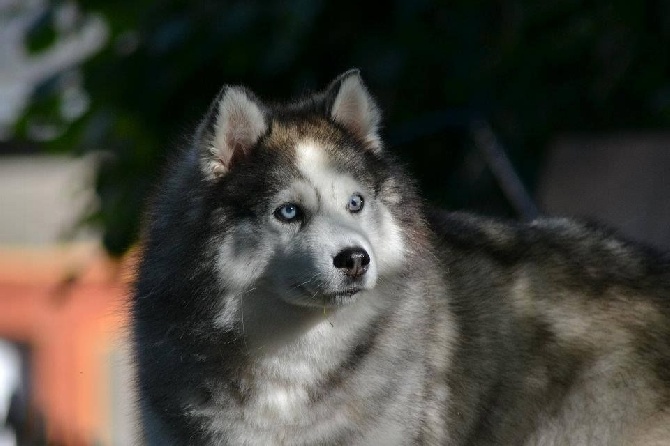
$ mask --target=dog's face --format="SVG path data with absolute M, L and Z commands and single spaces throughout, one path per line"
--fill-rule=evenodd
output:
M 265 196 L 259 197 L 251 214 L 231 225 L 220 246 L 219 263 L 221 278 L 226 285 L 242 289 L 261 286 L 268 288 L 284 299 L 295 304 L 320 307 L 346 303 L 352 296 L 375 287 L 380 275 L 390 274 L 402 265 L 404 246 L 403 238 L 397 223 L 389 210 L 389 206 L 394 206 L 393 197 L 380 195 L 384 187 L 375 175 L 359 175 L 345 160 L 362 170 L 369 161 L 352 147 L 346 156 L 333 156 L 340 148 L 311 136 L 293 139 L 289 152 L 265 172 L 276 181 Z M 278 131 L 291 133 L 287 128 Z
M 207 180 L 212 182 L 213 217 L 218 223 L 218 235 L 213 240 L 216 252 L 216 271 L 223 286 L 231 293 L 257 290 L 274 295 L 293 305 L 322 308 L 343 305 L 375 288 L 380 281 L 397 273 L 403 267 L 407 240 L 396 215 L 401 212 L 402 195 L 383 157 L 377 133 L 379 113 L 356 72 L 349 72 L 337 79 L 325 93 L 305 104 L 294 104 L 293 108 L 266 109 L 251 93 L 236 87 L 224 89 L 203 128 L 206 150 L 201 163 Z

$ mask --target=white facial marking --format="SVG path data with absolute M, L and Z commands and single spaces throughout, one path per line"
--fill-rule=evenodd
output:
M 245 325 L 242 330 L 261 327 L 267 322 L 261 314 L 282 303 L 319 308 L 351 304 L 366 292 L 376 288 L 380 279 L 392 279 L 404 265 L 405 251 L 404 234 L 386 204 L 375 196 L 369 185 L 359 182 L 349 173 L 337 169 L 325 150 L 312 141 L 305 141 L 296 148 L 297 166 L 303 178 L 297 178 L 267 202 L 267 215 L 257 220 L 239 221 L 233 225 L 217 248 L 217 261 L 219 277 L 227 296 L 222 299 L 222 308 L 217 321 L 218 325 L 230 327 L 243 319 Z M 369 256 L 369 264 L 363 275 L 353 278 L 335 264 L 335 257 L 347 248 L 362 248 Z M 296 221 L 277 217 L 277 210 L 289 202 L 302 210 L 304 217 Z M 351 197 L 360 194 L 363 205 L 353 213 L 350 208 Z M 258 312 L 255 323 L 250 319 L 253 312 Z
M 307 141 L 297 146 L 297 166 L 306 179 L 313 185 L 322 200 L 320 212 L 326 214 L 341 215 L 343 224 L 339 229 L 350 229 L 350 233 L 335 233 L 334 237 L 342 239 L 339 243 L 344 244 L 347 237 L 360 240 L 364 248 L 368 250 L 371 257 L 376 263 L 376 267 L 382 273 L 401 266 L 404 255 L 404 242 L 401 230 L 387 207 L 378 200 L 373 200 L 372 191 L 363 191 L 363 186 L 354 179 L 351 175 L 335 170 L 327 156 L 327 152 L 312 141 Z M 346 209 L 353 193 L 361 193 L 365 201 L 363 210 L 348 218 Z M 344 209 L 338 214 L 338 209 Z
M 217 262 L 219 278 L 227 292 L 227 297 L 222 300 L 223 307 L 217 318 L 217 324 L 221 327 L 229 327 L 234 326 L 240 317 L 239 310 L 239 300 L 241 296 L 254 286 L 265 270 L 270 260 L 273 250 L 272 242 L 274 239 L 269 231 L 260 237 L 255 226 L 243 222 L 236 225 L 226 236 L 224 240 L 217 249 Z
M 264 236 L 259 236 L 258 232 L 253 225 L 246 223 L 240 223 L 228 233 L 224 242 L 220 245 L 218 255 L 218 264 L 222 279 L 229 290 L 240 291 L 253 284 L 263 272 L 269 260 L 271 245 L 270 241 Z
M 313 142 L 305 142 L 297 147 L 296 151 L 297 155 L 297 164 L 298 168 L 303 175 L 313 186 L 327 204 L 335 204 L 343 207 L 348 203 L 348 198 L 352 192 L 356 192 L 357 184 L 352 177 L 335 171 L 325 151 Z M 341 199 L 344 194 L 344 201 L 337 203 L 337 199 Z
M 345 209 L 351 195 L 355 192 L 360 192 L 361 185 L 356 182 L 351 176 L 335 170 L 324 149 L 320 148 L 317 143 L 309 141 L 299 145 L 296 150 L 297 156 L 297 164 L 298 168 L 302 174 L 312 185 L 317 192 L 321 197 L 326 207 L 333 207 L 336 209 Z
M 376 251 L 380 271 L 394 270 L 402 266 L 404 259 L 405 251 L 403 237 L 400 228 L 394 220 L 390 212 L 385 206 L 380 203 L 375 206 L 378 214 L 377 220 L 378 228 L 373 228 L 370 232 L 371 243 L 376 247 Z

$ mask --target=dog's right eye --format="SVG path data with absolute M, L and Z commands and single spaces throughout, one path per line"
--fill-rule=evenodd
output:
M 302 219 L 303 213 L 300 207 L 292 203 L 286 203 L 278 207 L 274 212 L 274 216 L 279 220 L 286 223 L 291 223 L 299 221 Z

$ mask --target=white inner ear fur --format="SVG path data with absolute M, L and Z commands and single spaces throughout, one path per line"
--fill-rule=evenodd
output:
M 380 112 L 374 101 L 363 84 L 359 75 L 351 75 L 343 80 L 331 110 L 331 115 L 333 119 L 343 125 L 353 133 L 362 139 L 365 143 L 367 147 L 374 151 L 381 151 L 381 141 L 378 133 L 378 129 L 381 118 Z
M 219 104 L 217 117 L 214 129 L 214 134 L 210 147 L 211 158 L 208 163 L 212 175 L 218 176 L 229 171 L 231 167 L 231 161 L 237 156 L 246 155 L 249 150 L 266 130 L 267 126 L 263 113 L 257 104 L 247 96 L 243 90 L 232 86 L 225 93 Z

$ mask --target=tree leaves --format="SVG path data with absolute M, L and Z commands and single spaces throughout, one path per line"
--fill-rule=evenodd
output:
M 96 185 L 101 206 L 91 220 L 102 225 L 106 249 L 120 255 L 137 239 L 141 210 L 164 160 L 180 146 L 223 83 L 244 83 L 270 101 L 321 87 L 336 74 L 358 66 L 385 111 L 386 139 L 416 173 L 427 196 L 440 205 L 513 215 L 478 153 L 472 151 L 469 123 L 473 118 L 486 117 L 507 147 L 524 180 L 531 187 L 548 140 L 559 132 L 606 131 L 621 128 L 661 128 L 670 124 L 670 38 L 669 7 L 661 1 L 624 2 L 560 0 L 550 3 L 522 0 L 507 2 L 459 0 L 444 2 L 401 0 L 383 5 L 345 0 L 334 2 L 299 0 L 269 1 L 205 1 L 91 0 L 79 3 L 82 14 L 103 14 L 111 33 L 106 47 L 82 65 L 83 87 L 90 100 L 88 112 L 68 125 L 49 146 L 77 153 L 104 151 Z M 60 83 L 50 90 L 42 88 L 19 128 L 41 116 L 53 120 L 59 105 Z M 34 52 L 54 43 L 48 12 L 32 29 L 26 44 Z

